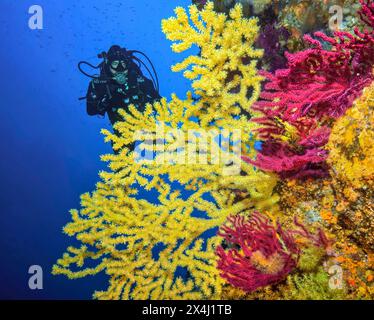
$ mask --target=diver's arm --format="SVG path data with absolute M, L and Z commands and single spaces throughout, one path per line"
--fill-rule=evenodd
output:
M 154 100 L 159 100 L 162 98 L 161 97 L 154 87 L 153 82 L 149 79 L 143 76 L 142 75 L 141 79 L 138 78 L 138 82 L 140 80 L 139 85 L 140 90 L 145 94 L 145 101 L 146 103 L 156 101 Z
M 86 97 L 87 97 L 86 104 L 87 110 L 87 114 L 90 115 L 100 115 L 104 116 L 106 111 L 107 111 L 109 104 L 110 97 L 106 94 L 101 91 L 103 90 L 99 90 L 98 86 L 93 83 L 93 81 L 91 81 L 89 85 Z

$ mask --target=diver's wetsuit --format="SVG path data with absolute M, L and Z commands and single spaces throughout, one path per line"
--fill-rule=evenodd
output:
M 128 66 L 127 81 L 123 84 L 121 84 L 109 77 L 104 73 L 98 78 L 91 81 L 88 88 L 87 95 L 87 113 L 90 115 L 100 115 L 104 116 L 106 112 L 113 126 L 117 121 L 121 121 L 122 117 L 117 113 L 118 109 L 123 109 L 127 112 L 129 104 L 134 104 L 137 109 L 142 112 L 144 111 L 146 103 L 151 103 L 161 98 L 157 91 L 155 89 L 152 81 L 144 76 L 138 66 L 133 62 Z

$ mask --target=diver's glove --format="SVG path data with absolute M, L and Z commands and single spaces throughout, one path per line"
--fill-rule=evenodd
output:
M 110 100 L 109 96 L 105 94 L 99 101 L 97 105 L 97 107 L 98 111 L 102 113 L 106 112 L 109 108 L 110 104 Z

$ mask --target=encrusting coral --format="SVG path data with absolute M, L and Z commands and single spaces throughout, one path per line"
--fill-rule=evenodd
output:
M 333 178 L 315 180 L 299 181 L 294 180 L 282 182 L 277 188 L 280 195 L 280 201 L 279 206 L 284 215 L 283 222 L 287 227 L 291 224 L 292 215 L 308 222 L 308 225 L 314 228 L 323 228 L 328 238 L 333 240 L 326 251 L 327 255 L 317 263 L 319 254 L 314 252 L 307 253 L 311 248 L 306 249 L 299 261 L 297 272 L 289 277 L 297 276 L 301 282 L 305 276 L 314 279 L 316 273 L 326 272 L 326 277 L 331 278 L 328 272 L 331 267 L 339 267 L 342 271 L 341 280 L 342 288 L 329 290 L 332 295 L 336 293 L 339 297 L 347 299 L 369 299 L 373 297 L 373 252 L 367 247 L 359 245 L 353 237 L 355 229 L 351 230 L 343 220 L 344 212 L 341 212 L 342 203 L 339 196 L 340 190 L 340 185 L 333 182 Z M 279 294 L 286 296 L 291 289 L 285 282 L 271 288 L 275 292 L 272 296 L 276 293 L 277 298 L 281 298 Z M 263 297 L 265 291 L 263 290 L 257 293 L 257 297 Z M 372 220 L 372 212 L 368 211 L 366 217 Z M 367 231 L 369 240 L 373 229 Z M 359 240 L 367 241 L 364 236 L 360 236 Z M 321 270 L 317 272 L 316 267 L 323 267 Z M 296 299 L 296 291 L 291 296 Z M 269 287 L 266 292 L 270 292 Z
M 293 38 L 299 38 L 304 34 L 313 32 L 317 30 L 321 30 L 328 31 L 329 27 L 329 23 L 332 16 L 336 11 L 330 9 L 335 9 L 337 6 L 343 9 L 343 17 L 342 25 L 336 25 L 338 27 L 347 29 L 353 22 L 357 25 L 359 22 L 356 15 L 359 8 L 359 4 L 357 0 L 316 0 L 312 2 L 307 0 L 278 0 L 277 2 L 279 10 L 279 19 L 281 25 L 288 28 L 292 34 Z
M 292 52 L 304 49 L 305 45 L 302 41 L 302 36 L 306 33 L 312 33 L 316 31 L 321 31 L 330 33 L 330 23 L 333 23 L 334 30 L 349 31 L 353 30 L 355 26 L 360 26 L 361 22 L 357 14 L 360 4 L 357 0 L 316 0 L 312 1 L 308 0 L 214 0 L 214 11 L 227 13 L 238 3 L 243 5 L 244 16 L 248 18 L 254 16 L 259 17 L 261 26 L 265 20 L 267 25 L 270 25 L 273 17 L 277 18 L 276 28 L 286 29 L 290 34 L 289 40 L 286 46 Z M 207 4 L 208 0 L 191 0 L 201 9 Z M 337 18 L 333 19 L 333 14 L 337 13 L 337 8 L 341 9 L 342 21 L 337 21 Z
M 335 191 L 336 198 L 341 205 L 339 208 L 339 220 L 348 229 L 353 231 L 351 236 L 355 238 L 357 242 L 363 245 L 369 250 L 374 251 L 374 221 L 373 217 L 374 163 L 374 149 L 373 145 L 374 137 L 374 131 L 373 127 L 374 119 L 374 83 L 369 87 L 364 89 L 363 95 L 355 101 L 354 105 L 348 110 L 346 114 L 337 121 L 332 130 L 331 136 L 327 148 L 330 152 L 328 162 L 331 168 L 331 174 Z
M 334 291 L 338 298 L 353 299 L 370 299 L 374 298 L 373 282 L 374 278 L 373 273 L 374 260 L 373 247 L 373 204 L 372 200 L 373 178 L 372 142 L 373 138 L 373 83 L 363 90 L 362 96 L 358 98 L 343 116 L 339 118 L 332 127 L 330 139 L 325 148 L 330 152 L 327 161 L 329 165 L 329 178 L 322 180 L 295 181 L 295 180 L 284 181 L 277 188 L 280 195 L 280 210 L 287 216 L 295 215 L 327 230 L 329 237 L 335 239 L 330 249 L 331 255 L 325 262 L 325 271 L 334 266 L 342 269 L 343 289 Z M 275 298 L 289 297 L 290 288 L 285 284 L 280 284 L 274 292 L 284 292 L 282 297 L 269 294 Z M 304 285 L 299 284 L 290 296 L 291 298 L 304 297 L 301 289 Z M 299 281 L 304 282 L 308 277 L 308 286 L 313 284 L 309 281 L 315 278 L 314 272 L 309 275 L 298 276 Z M 319 289 L 321 299 L 337 297 Z M 268 288 L 259 292 L 257 297 L 271 292 Z M 310 298 L 319 298 L 314 293 Z
M 92 194 L 84 194 L 81 199 L 82 210 L 71 210 L 73 220 L 63 229 L 67 234 L 75 237 L 81 243 L 81 247 L 70 247 L 53 268 L 53 274 L 63 274 L 73 279 L 104 272 L 111 278 L 107 291 L 94 293 L 98 299 L 192 299 L 220 297 L 224 280 L 219 276 L 215 251 L 221 240 L 216 234 L 216 230 L 230 214 L 236 214 L 251 208 L 271 211 L 278 198 L 272 191 L 277 181 L 275 176 L 255 170 L 251 165 L 243 164 L 235 176 L 222 173 L 233 164 L 222 158 L 218 160 L 209 155 L 205 164 L 188 163 L 186 154 L 191 138 L 185 134 L 194 129 L 228 131 L 238 129 L 243 139 L 238 148 L 248 148 L 252 144 L 249 134 L 248 118 L 243 109 L 250 110 L 251 105 L 259 95 L 261 77 L 257 75 L 255 66 L 263 51 L 252 48 L 258 29 L 255 19 L 243 19 L 240 5 L 230 11 L 230 17 L 213 12 L 213 6 L 210 2 L 200 12 L 195 5 L 189 7 L 189 16 L 183 8 L 175 8 L 176 17 L 163 21 L 162 28 L 168 39 L 174 41 L 172 47 L 174 51 L 181 52 L 196 44 L 200 51 L 200 55 L 192 55 L 173 67 L 174 72 L 192 67 L 183 74 L 192 81 L 193 93 L 188 93 L 186 99 L 182 100 L 173 95 L 171 101 L 162 100 L 146 107 L 144 114 L 131 107 L 129 114 L 119 110 L 124 120 L 115 125 L 115 134 L 105 130 L 106 141 L 111 141 L 116 153 L 103 156 L 102 160 L 109 162 L 110 171 L 99 173 L 102 179 Z M 217 145 L 213 139 L 199 146 L 201 151 Z M 137 160 L 142 153 L 152 154 L 154 158 Z M 142 141 L 133 153 L 127 146 Z M 241 157 L 232 152 L 230 160 Z M 165 131 L 160 137 L 160 128 Z M 166 143 L 155 144 L 161 140 Z

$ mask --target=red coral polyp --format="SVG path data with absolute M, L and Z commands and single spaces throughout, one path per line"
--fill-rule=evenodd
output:
M 296 267 L 299 254 L 299 250 L 291 233 L 284 231 L 278 223 L 276 227 L 272 226 L 269 220 L 259 213 L 255 211 L 249 220 L 242 216 L 231 217 L 227 220 L 231 226 L 225 225 L 219 230 L 219 235 L 223 237 L 230 248 L 225 250 L 223 246 L 217 247 L 217 253 L 219 257 L 218 267 L 221 272 L 221 276 L 234 286 L 240 288 L 245 291 L 251 292 L 261 287 L 269 285 L 278 282 L 283 279 Z

